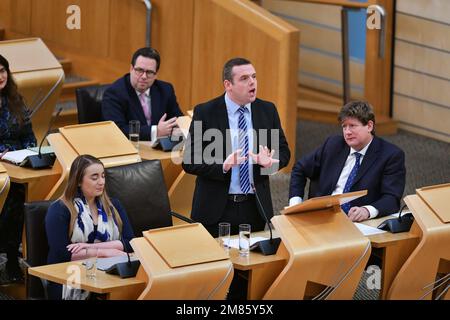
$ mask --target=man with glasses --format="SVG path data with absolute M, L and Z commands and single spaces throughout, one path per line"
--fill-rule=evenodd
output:
M 354 191 L 367 190 L 369 194 L 341 206 L 343 210 L 352 221 L 361 221 L 394 213 L 398 211 L 405 186 L 405 177 L 406 173 L 404 152 L 396 146 L 382 139 L 375 136 L 375 117 L 371 106 L 366 101 L 355 101 L 347 104 L 341 109 L 338 119 L 342 127 L 343 135 L 329 137 L 322 146 L 310 154 L 306 155 L 297 162 L 291 174 L 289 197 L 289 206 L 302 202 L 307 178 L 311 180 L 309 192 L 309 198 L 329 195 L 340 194 Z
M 157 75 L 160 65 L 160 55 L 156 49 L 145 47 L 138 50 L 134 53 L 131 61 L 130 72 L 112 84 L 106 91 L 103 97 L 102 104 L 102 115 L 104 119 L 114 121 L 117 125 L 124 133 L 128 138 L 129 126 L 129 120 L 139 120 L 140 124 L 140 140 L 154 140 L 158 137 L 169 136 L 176 125 L 176 117 L 183 115 L 177 102 L 173 86 L 169 83 L 157 79 Z

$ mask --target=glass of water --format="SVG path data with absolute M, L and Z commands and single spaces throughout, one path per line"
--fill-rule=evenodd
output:
M 139 149 L 139 140 L 140 128 L 140 124 L 139 120 L 133 120 L 129 121 L 129 139 L 135 147 L 137 149 Z
M 95 279 L 96 277 L 97 265 L 97 261 L 98 249 L 96 248 L 86 248 L 86 257 L 85 264 L 86 274 L 86 278 L 91 279 Z
M 231 228 L 230 223 L 225 222 L 221 222 L 220 224 L 219 222 L 219 241 L 220 245 L 223 249 L 227 250 L 229 249 L 230 241 L 230 232 Z
M 251 225 L 249 224 L 240 224 L 239 227 L 239 255 L 245 257 L 249 255 L 250 243 Z

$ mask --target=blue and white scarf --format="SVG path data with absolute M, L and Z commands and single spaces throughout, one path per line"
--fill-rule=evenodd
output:
M 100 201 L 96 198 L 96 203 L 98 212 L 97 233 L 94 232 L 94 225 L 89 206 L 86 202 L 85 198 L 83 196 L 74 199 L 74 205 L 78 214 L 75 223 L 71 240 L 72 243 L 79 243 L 83 242 L 86 243 L 103 242 L 116 240 L 120 240 L 120 234 L 115 219 L 109 219 Z

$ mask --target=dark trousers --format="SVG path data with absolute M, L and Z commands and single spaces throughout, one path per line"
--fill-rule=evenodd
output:
M 229 222 L 231 225 L 231 234 L 239 234 L 239 224 L 251 224 L 251 232 L 263 231 L 265 226 L 265 221 L 258 211 L 256 200 L 255 196 L 251 195 L 248 200 L 241 202 L 233 202 L 232 200 L 228 200 L 224 213 L 219 221 L 220 222 Z M 230 285 L 229 292 L 227 296 L 227 300 L 245 300 L 247 295 L 248 277 L 248 271 L 235 270 L 233 279 Z M 205 227 L 214 238 L 218 237 L 218 224 L 213 225 L 205 225 Z
M 239 233 L 239 224 L 251 224 L 251 232 L 261 231 L 264 230 L 265 224 L 264 220 L 258 211 L 256 200 L 254 195 L 249 195 L 249 197 L 246 201 L 238 202 L 234 202 L 228 199 L 226 207 L 223 214 L 218 223 L 213 225 L 204 225 L 207 230 L 214 238 L 218 237 L 218 224 L 220 222 L 229 222 L 231 225 L 231 234 L 234 235 Z
M 8 271 L 17 271 L 19 267 L 18 260 L 18 251 L 22 238 L 22 233 L 24 221 L 24 212 L 25 190 L 24 185 L 15 183 L 11 183 L 9 192 L 0 216 L 0 248 L 6 252 L 8 260 L 6 266 Z

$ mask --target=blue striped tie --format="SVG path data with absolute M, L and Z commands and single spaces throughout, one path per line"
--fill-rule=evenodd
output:
M 360 167 L 360 158 L 362 154 L 355 152 L 354 154 L 356 158 L 355 164 L 353 167 L 347 180 L 344 188 L 343 193 L 345 193 L 349 192 L 351 187 Z M 341 205 L 342 210 L 347 214 L 351 207 L 351 206 L 350 202 L 344 203 L 346 204 Z
M 241 156 L 247 157 L 247 160 L 239 165 L 239 178 L 241 190 L 245 195 L 250 192 L 249 167 L 248 155 L 249 149 L 249 144 L 247 132 L 247 125 L 245 117 L 245 113 L 246 109 L 245 106 L 242 106 L 238 109 L 240 113 L 238 121 L 239 143 L 239 148 L 242 149 Z

